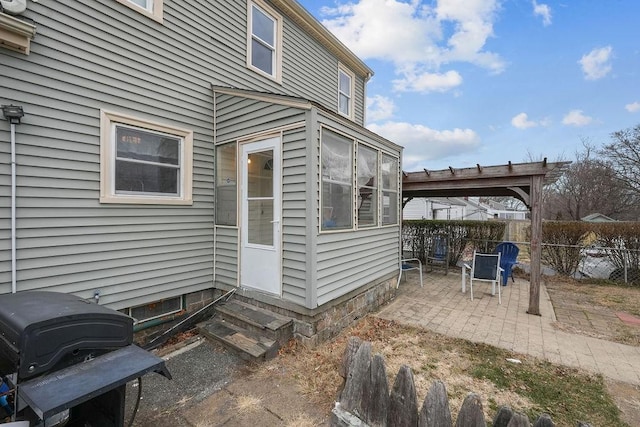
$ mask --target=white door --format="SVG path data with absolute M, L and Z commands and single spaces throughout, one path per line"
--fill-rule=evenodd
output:
M 280 139 L 276 137 L 255 142 L 243 144 L 241 150 L 242 189 L 241 202 L 241 239 L 240 280 L 241 286 L 280 295 L 281 291 L 281 246 L 280 217 L 281 213 L 280 164 Z

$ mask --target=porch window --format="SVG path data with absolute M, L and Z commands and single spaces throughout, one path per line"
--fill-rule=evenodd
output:
M 216 147 L 216 192 L 215 201 L 216 216 L 215 221 L 217 225 L 221 225 L 236 226 L 237 222 L 237 159 L 236 142 L 222 145 Z
M 339 113 L 350 118 L 353 118 L 353 100 L 352 96 L 353 92 L 353 84 L 354 78 L 353 74 L 343 67 L 339 65 L 338 72 L 338 109 Z
M 357 209 L 358 227 L 368 227 L 377 225 L 378 221 L 378 194 L 377 190 L 378 180 L 378 153 L 377 151 L 362 144 L 358 144 L 357 163 L 357 189 L 358 193 L 357 204 Z
M 116 0 L 119 2 L 159 22 L 163 22 L 163 0 Z
M 382 225 L 393 225 L 398 224 L 398 216 L 399 208 L 398 204 L 399 182 L 398 176 L 399 174 L 399 159 L 383 154 L 381 171 L 382 177 Z
M 101 203 L 178 204 L 192 204 L 192 146 L 193 132 L 118 114 L 102 111 L 101 116 Z
M 248 57 L 247 59 L 249 67 L 274 79 L 280 82 L 281 44 L 280 40 L 282 32 L 282 18 L 266 5 L 262 1 L 249 2 L 248 47 Z
M 354 141 L 327 129 L 323 129 L 322 133 L 321 156 L 322 182 L 321 211 L 322 211 L 321 230 L 341 230 L 353 228 L 353 156 Z

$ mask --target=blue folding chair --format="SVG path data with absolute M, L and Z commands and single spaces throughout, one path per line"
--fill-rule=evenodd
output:
M 515 283 L 513 276 L 512 269 L 517 263 L 517 257 L 519 252 L 519 248 L 514 243 L 508 242 L 502 242 L 495 249 L 494 253 L 498 253 L 501 255 L 500 260 L 500 267 L 505 271 L 502 275 L 502 285 L 505 286 L 507 285 L 508 277 L 511 277 L 513 283 Z

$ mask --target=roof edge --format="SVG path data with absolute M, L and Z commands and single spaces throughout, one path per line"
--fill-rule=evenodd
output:
M 362 76 L 367 80 L 372 77 L 375 72 L 370 68 L 332 33 L 295 0 L 271 0 L 271 2 L 285 13 L 299 25 L 313 36 L 317 40 L 326 47 L 334 54 L 346 65 L 352 70 Z

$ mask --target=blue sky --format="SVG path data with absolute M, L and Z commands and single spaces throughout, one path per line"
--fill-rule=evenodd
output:
M 405 147 L 402 168 L 406 171 L 482 165 L 496 165 L 548 158 L 551 162 L 560 159 L 573 160 L 584 139 L 597 146 L 610 142 L 610 133 L 640 124 L 640 27 L 637 23 L 640 12 L 639 0 L 428 0 L 300 0 L 301 4 L 372 68 L 375 74 L 367 86 L 367 127 Z

